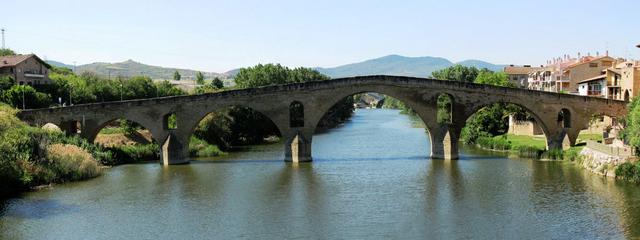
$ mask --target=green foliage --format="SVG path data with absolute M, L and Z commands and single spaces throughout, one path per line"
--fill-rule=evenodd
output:
M 178 128 L 178 124 L 177 115 L 174 113 L 173 113 L 169 115 L 167 119 L 167 128 L 170 129 L 176 129 Z
M 573 147 L 565 151 L 564 152 L 564 160 L 573 161 L 579 160 L 581 156 L 580 155 L 580 151 L 581 149 Z
M 447 94 L 440 94 L 437 99 L 437 122 L 441 124 L 451 124 L 452 122 L 452 101 L 451 97 Z
M 443 80 L 447 80 L 465 82 L 474 82 L 481 70 L 480 70 L 475 67 L 468 67 L 461 65 L 456 65 L 441 70 L 433 71 L 431 74 L 433 78 Z
M 0 75 L 0 93 L 3 91 L 10 89 L 15 83 L 15 82 L 10 76 L 4 75 Z
M 276 64 L 260 64 L 253 67 L 245 68 L 240 69 L 234 80 L 239 88 L 248 88 L 280 84 L 304 82 L 318 80 L 328 80 L 330 78 L 314 70 L 302 67 L 293 69 Z
M 629 111 L 625 119 L 626 125 L 622 133 L 623 138 L 628 142 L 628 144 L 636 148 L 640 148 L 640 97 L 634 97 L 628 106 Z
M 189 143 L 189 150 L 190 156 L 195 157 L 212 157 L 219 156 L 224 154 L 226 154 L 222 151 L 215 145 L 210 144 L 205 141 L 198 138 L 194 136 L 192 136 Z
M 627 162 L 618 166 L 615 170 L 616 177 L 621 178 L 628 181 L 636 183 L 640 183 L 640 162 L 636 162 L 635 164 L 628 162 Z
M 3 56 L 16 55 L 16 51 L 15 53 L 13 50 L 6 48 L 0 48 L 0 56 Z
M 484 148 L 496 150 L 510 150 L 511 148 L 511 144 L 506 138 L 500 137 L 493 138 L 493 137 L 482 136 L 477 138 L 476 144 Z
M 196 83 L 200 85 L 203 85 L 205 83 L 204 78 L 204 76 L 202 72 L 198 71 L 196 74 Z
M 525 158 L 540 159 L 545 150 L 537 147 L 531 146 L 518 146 L 516 150 L 518 151 L 518 157 Z
M 61 67 L 51 66 L 51 71 L 49 72 L 53 73 L 65 75 L 70 75 L 74 74 L 72 70 L 72 69 L 67 68 L 65 67 Z
M 103 162 L 103 164 L 108 165 L 117 165 L 121 164 L 134 163 L 146 161 L 154 161 L 160 159 L 160 148 L 158 144 L 153 143 L 151 144 L 145 144 L 125 145 L 113 147 L 107 149 L 113 153 L 113 157 L 110 162 Z
M 49 131 L 29 126 L 22 122 L 15 116 L 16 110 L 4 104 L 0 104 L 0 180 L 3 186 L 0 190 L 1 195 L 43 184 L 79 179 L 96 175 L 95 166 L 89 162 L 86 156 L 76 154 L 67 158 L 58 154 L 47 154 L 49 147 L 55 144 L 68 145 L 74 145 L 91 154 L 91 157 L 99 162 L 109 161 L 113 156 L 99 147 L 77 137 L 69 137 L 60 132 Z M 80 161 L 80 165 L 73 165 Z M 76 150 L 72 152 L 80 152 Z
M 220 89 L 224 88 L 224 84 L 222 80 L 220 78 L 216 77 L 212 80 L 212 81 L 211 85 L 216 89 Z
M 495 136 L 505 134 L 508 129 L 508 116 L 512 114 L 519 119 L 532 119 L 532 117 L 528 114 L 524 108 L 513 104 L 500 103 L 496 103 L 481 109 L 468 119 L 465 126 L 462 131 L 461 136 L 462 141 L 467 144 L 473 144 L 479 136 Z M 474 83 L 482 84 L 486 84 L 505 87 L 515 87 L 515 84 L 511 83 L 506 75 L 501 72 L 494 73 L 487 70 L 480 70 Z
M 547 150 L 542 156 L 542 158 L 545 158 L 551 160 L 563 160 L 564 158 L 564 151 L 561 149 L 549 149 L 551 150 Z
M 19 108 L 23 108 L 23 100 L 25 108 L 44 108 L 48 107 L 51 102 L 51 98 L 50 95 L 44 93 L 38 92 L 32 87 L 28 85 L 13 85 L 8 90 L 2 91 L 2 95 L 0 97 L 0 101 L 4 102 L 14 107 Z
M 503 72 L 492 72 L 488 71 L 484 70 L 486 71 L 480 71 L 475 80 L 474 83 L 481 84 L 485 84 L 497 86 L 508 87 L 516 87 L 518 86 L 514 83 L 509 81 L 508 78 L 507 74 Z
M 181 76 L 179 72 L 176 70 L 173 75 L 173 79 L 177 81 L 181 80 Z
M 183 90 L 173 85 L 168 81 L 165 80 L 158 83 L 156 83 L 157 92 L 159 97 L 169 96 L 173 96 L 186 95 L 187 93 Z

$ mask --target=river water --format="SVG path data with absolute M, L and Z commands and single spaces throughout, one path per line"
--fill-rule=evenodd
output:
M 423 128 L 416 128 L 410 118 L 393 110 L 359 110 L 349 122 L 339 128 L 313 137 L 313 163 L 289 164 L 283 162 L 282 146 L 278 144 L 248 147 L 244 151 L 213 159 L 199 159 L 188 165 L 163 167 L 158 164 L 139 164 L 114 167 L 98 178 L 87 181 L 60 185 L 0 203 L 0 239 L 281 239 L 286 238 L 309 239 L 450 239 L 454 238 L 495 239 L 561 239 L 640 238 L 640 186 L 604 178 L 592 174 L 569 163 L 507 158 L 498 154 L 462 148 L 460 161 L 430 160 L 428 136 Z

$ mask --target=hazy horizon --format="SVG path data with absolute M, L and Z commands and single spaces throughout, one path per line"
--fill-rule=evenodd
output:
M 333 67 L 394 54 L 411 57 L 431 56 L 445 58 L 453 62 L 474 59 L 500 64 L 543 64 L 549 59 L 567 54 L 574 56 L 580 51 L 583 55 L 608 52 L 613 56 L 637 59 L 640 49 L 633 47 L 640 42 L 630 31 L 635 27 L 633 21 L 623 21 L 623 16 L 633 16 L 640 2 L 619 0 L 603 3 L 594 1 L 542 1 L 530 2 L 500 1 L 469 2 L 459 1 L 418 1 L 396 2 L 372 1 L 286 1 L 270 2 L 252 1 L 236 2 L 217 1 L 213 2 L 199 1 L 171 2 L 135 1 L 86 2 L 82 1 L 25 1 L 10 0 L 2 5 L 8 9 L 28 9 L 29 16 L 23 11 L 5 11 L 0 24 L 0 28 L 6 28 L 6 46 L 22 53 L 34 53 L 47 59 L 78 65 L 96 62 L 121 62 L 129 59 L 151 65 L 217 72 L 223 72 L 260 63 L 280 63 L 287 66 Z

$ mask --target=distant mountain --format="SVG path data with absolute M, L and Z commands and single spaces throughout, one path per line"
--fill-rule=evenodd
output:
M 46 60 L 44 61 L 50 65 L 57 67 L 64 67 L 66 68 L 73 69 L 73 65 L 69 65 L 61 62 L 50 60 Z
M 123 76 L 127 77 L 139 75 L 143 75 L 151 77 L 153 79 L 165 79 L 169 80 L 173 79 L 173 75 L 176 70 L 180 73 L 182 79 L 190 80 L 195 79 L 195 76 L 198 71 L 197 70 L 170 68 L 161 67 L 143 64 L 132 60 L 127 60 L 127 61 L 116 63 L 109 63 L 99 62 L 76 66 L 76 73 L 89 72 L 94 72 L 100 75 L 107 76 L 109 75 L 114 76 Z M 210 78 L 214 77 L 227 78 L 226 75 L 213 72 L 203 72 L 206 78 Z M 73 66 L 58 62 L 49 60 L 48 63 L 55 66 L 64 66 L 73 69 Z
M 364 75 L 393 75 L 417 77 L 428 77 L 434 71 L 446 68 L 456 64 L 444 58 L 436 57 L 408 57 L 397 55 L 390 55 L 361 62 L 349 64 L 331 68 L 315 68 L 320 72 L 334 78 Z M 486 68 L 495 71 L 501 71 L 504 65 L 497 65 L 478 60 L 467 60 L 457 63 L 466 66 L 472 66 L 480 68 Z
M 464 61 L 459 62 L 455 63 L 458 64 L 469 67 L 475 67 L 481 69 L 485 68 L 490 70 L 493 71 L 503 71 L 506 65 L 498 65 L 483 61 L 479 60 L 466 60 Z

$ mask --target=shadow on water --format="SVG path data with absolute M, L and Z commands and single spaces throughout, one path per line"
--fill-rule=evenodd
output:
M 22 199 L 20 200 L 14 200 L 22 207 L 7 211 L 7 208 L 9 201 L 5 201 L 5 202 L 1 204 L 2 207 L 0 216 L 5 217 L 12 217 L 24 219 L 44 219 L 58 215 L 65 214 L 75 213 L 80 212 L 80 206 L 73 204 L 66 204 L 54 199 L 37 199 L 31 200 Z

